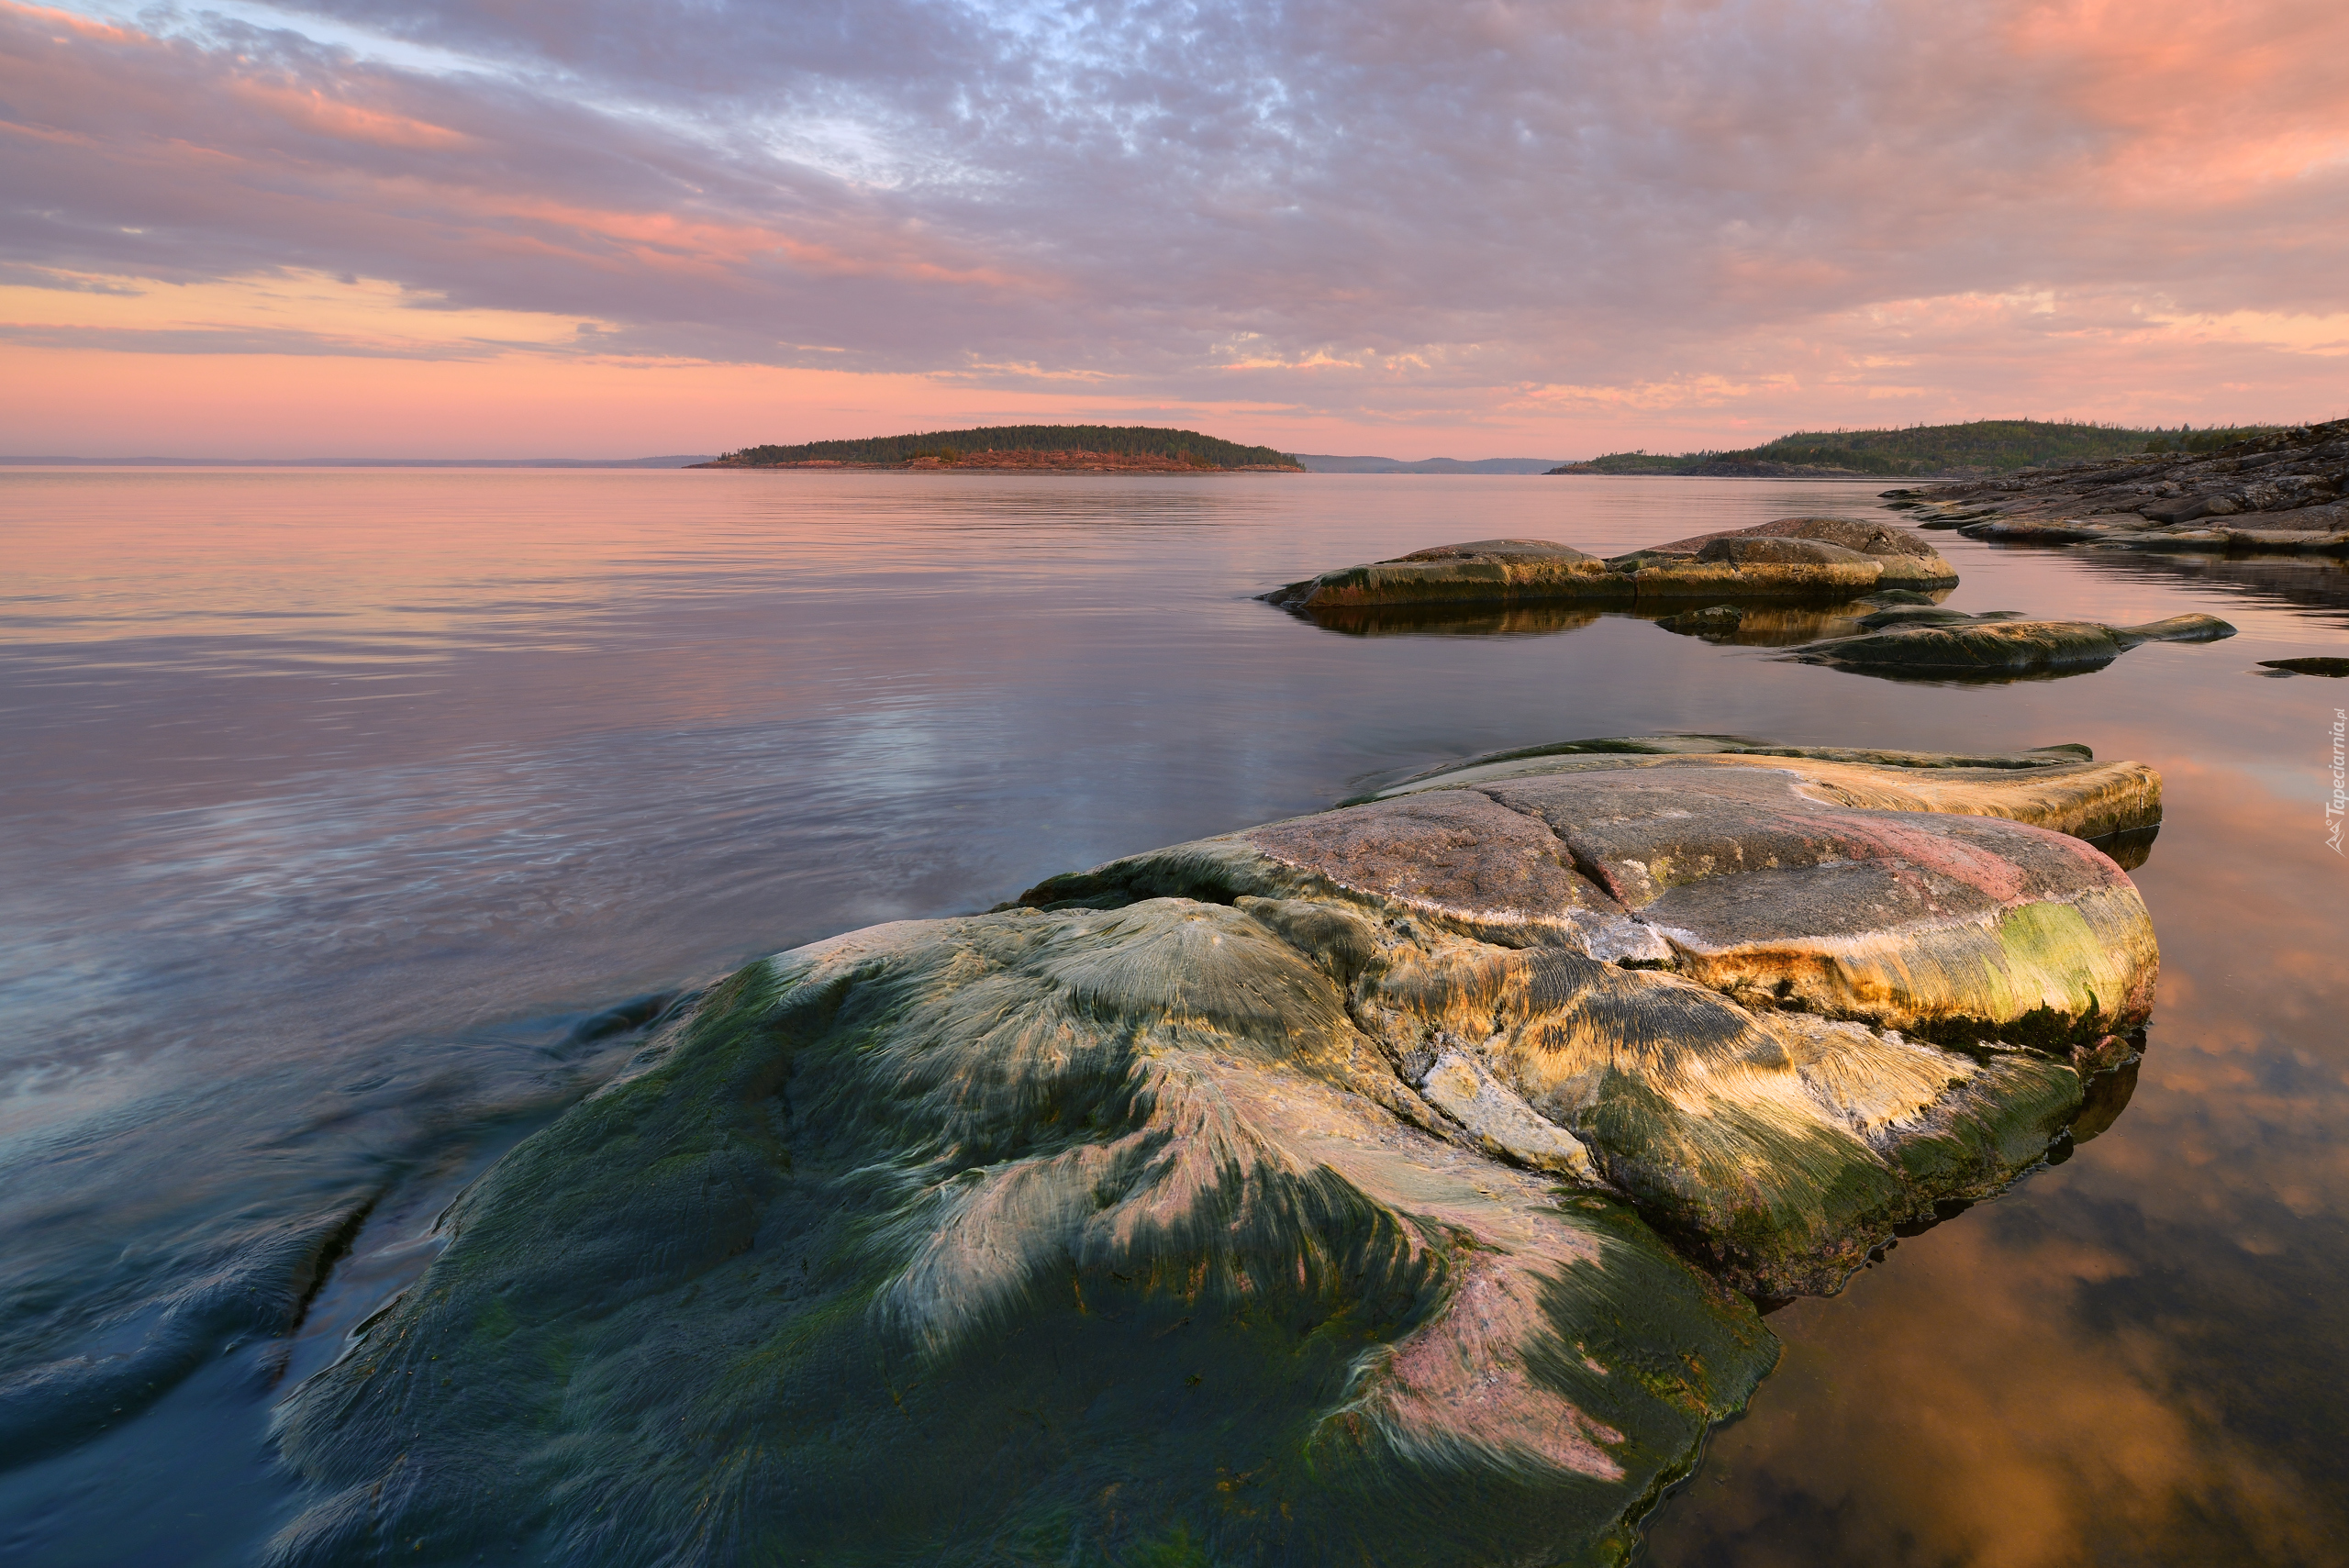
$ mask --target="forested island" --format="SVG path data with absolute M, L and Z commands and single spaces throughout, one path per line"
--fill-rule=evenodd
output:
M 746 448 L 696 466 L 708 468 L 953 469 L 1087 472 L 1196 473 L 1204 472 L 1305 472 L 1296 458 L 1267 447 L 1242 445 L 1192 431 L 1167 428 L 1052 425 L 991 427 L 862 439 Z
M 1614 453 L 1550 470 L 1552 473 L 1650 474 L 1731 477 L 1974 477 L 2064 462 L 2107 460 L 2131 454 L 2212 451 L 2275 427 L 2135 428 L 2066 421 L 1986 420 L 1961 424 L 1881 429 L 1794 433 L 1748 450 L 1699 451 L 1673 456 L 1637 451 Z

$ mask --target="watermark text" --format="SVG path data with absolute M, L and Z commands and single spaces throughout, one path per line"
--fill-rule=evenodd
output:
M 2349 711 L 2336 707 L 2330 731 L 2330 794 L 2324 807 L 2327 846 L 2338 855 L 2343 854 L 2343 816 L 2349 816 Z

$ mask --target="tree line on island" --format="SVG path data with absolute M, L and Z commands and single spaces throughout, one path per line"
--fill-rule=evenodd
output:
M 1953 425 L 1794 433 L 1750 449 L 1688 452 L 1675 456 L 1637 451 L 1613 453 L 1551 471 L 1561 473 L 1661 474 L 1708 476 L 1798 476 L 1813 473 L 1882 476 L 1972 475 L 2143 453 L 2208 452 L 2282 426 L 2136 428 L 2073 421 L 1984 420 Z
M 2085 422 L 2017 419 L 1876 429 L 1796 432 L 1748 449 L 1664 454 L 1620 451 L 1548 470 L 1558 474 L 1641 474 L 1723 477 L 1973 477 L 2143 454 L 2210 452 L 2284 428 L 2266 425 L 2141 428 Z M 1125 473 L 1302 472 L 1373 460 L 1302 459 L 1265 446 L 1244 445 L 1186 429 L 1144 426 L 1016 425 L 745 448 L 696 466 L 709 468 L 977 469 Z
M 1026 425 L 924 432 L 874 438 L 749 447 L 697 467 L 1035 468 L 1181 471 L 1300 471 L 1297 459 L 1268 447 L 1242 445 L 1189 430 L 1140 426 Z

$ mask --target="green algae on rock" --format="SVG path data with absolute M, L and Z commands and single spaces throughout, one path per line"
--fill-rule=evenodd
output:
M 1854 598 L 1879 589 L 1927 590 L 1955 585 L 1957 575 L 1924 539 L 1903 528 L 1852 519 L 1804 517 L 1693 539 L 1604 561 L 1563 544 L 1535 539 L 1486 539 L 1422 550 L 1397 558 L 1325 573 L 1262 595 L 1266 601 L 1315 619 L 1374 609 L 1438 609 L 1459 605 L 1553 601 L 1605 608 L 1700 601 Z
M 1202 1560 L 1454 1562 L 1464 1540 L 1512 1560 L 1618 1562 L 1635 1521 L 1774 1362 L 1776 1348 L 1750 1305 L 1678 1258 L 1613 1194 L 1576 1191 L 1425 1131 L 1386 1109 L 1330 966 L 1345 964 L 1352 915 L 1163 899 L 1114 910 L 1019 911 L 862 931 L 751 966 L 712 995 L 636 1072 L 514 1151 L 451 1214 L 449 1250 L 346 1360 L 299 1392 L 284 1424 L 284 1452 L 328 1492 L 280 1541 L 281 1562 L 336 1562 L 393 1537 L 442 1562 L 523 1543 L 562 1562 L 1147 1560 L 1152 1543 L 1190 1541 Z
M 1892 1228 L 1992 1192 L 2041 1158 L 2147 1010 L 2157 958 L 2143 906 L 2112 862 L 2081 840 L 2158 820 L 2158 776 L 2071 748 L 1968 757 L 1776 747 L 1731 738 L 1660 737 L 1531 749 L 1397 784 L 1365 802 L 1052 878 L 991 914 L 874 927 L 754 963 L 711 991 L 614 1083 L 510 1152 L 450 1211 L 442 1256 L 284 1409 L 282 1448 L 317 1492 L 274 1547 L 279 1562 L 451 1560 L 509 1549 L 569 1562 L 847 1561 L 1620 1562 L 1640 1518 L 1770 1367 L 1776 1346 L 1743 1296 L 1833 1288 Z

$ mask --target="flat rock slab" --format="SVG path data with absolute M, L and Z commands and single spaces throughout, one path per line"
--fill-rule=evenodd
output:
M 1821 541 L 1858 552 L 1876 556 L 1904 554 L 1928 561 L 1938 559 L 1938 552 L 1927 542 L 1907 529 L 1883 521 L 1827 517 L 1805 517 L 1781 519 L 1744 528 L 1718 531 L 1694 536 L 1653 548 L 1661 552 L 1696 553 L 1717 542 L 1732 539 L 1798 539 Z
M 1833 1289 L 1891 1229 L 1995 1191 L 2043 1157 L 2148 1011 L 2158 955 L 2134 887 L 2087 840 L 2158 821 L 2159 777 L 2069 748 L 1976 756 L 1810 750 L 1717 737 L 1658 737 L 1528 749 L 1397 784 L 1367 801 L 1057 876 L 992 914 L 874 927 L 753 963 L 710 991 L 612 1084 L 513 1150 L 451 1209 L 438 1261 L 284 1410 L 282 1447 L 314 1491 L 272 1551 L 281 1564 L 509 1554 L 565 1561 L 1620 1562 L 1642 1515 L 1772 1365 L 1776 1346 L 1744 1295 Z
M 2102 668 L 2128 650 L 2147 641 L 2203 642 L 2232 636 L 2236 628 L 2216 617 L 2196 613 L 2137 626 L 2118 627 L 2083 621 L 2018 618 L 2008 611 L 1968 617 L 1942 611 L 1888 610 L 1863 619 L 1860 634 L 1827 639 L 1792 650 L 1786 657 L 1796 662 L 1824 664 L 1879 676 L 1943 681 L 1998 680 L 2083 673 Z
M 2349 658 L 2335 656 L 2304 656 L 2299 657 L 2258 662 L 2261 668 L 2282 672 L 2293 674 L 2334 677 L 2349 676 Z
M 1490 539 L 1437 547 L 1386 561 L 1329 572 L 1262 595 L 1266 601 L 1316 619 L 1372 610 L 1437 609 L 1458 605 L 1549 601 L 1615 608 L 1692 601 L 1850 599 L 1878 590 L 1928 591 L 1955 585 L 1956 574 L 1929 543 L 1907 529 L 1845 518 L 1790 518 L 1602 561 L 1565 545 L 1533 539 Z

